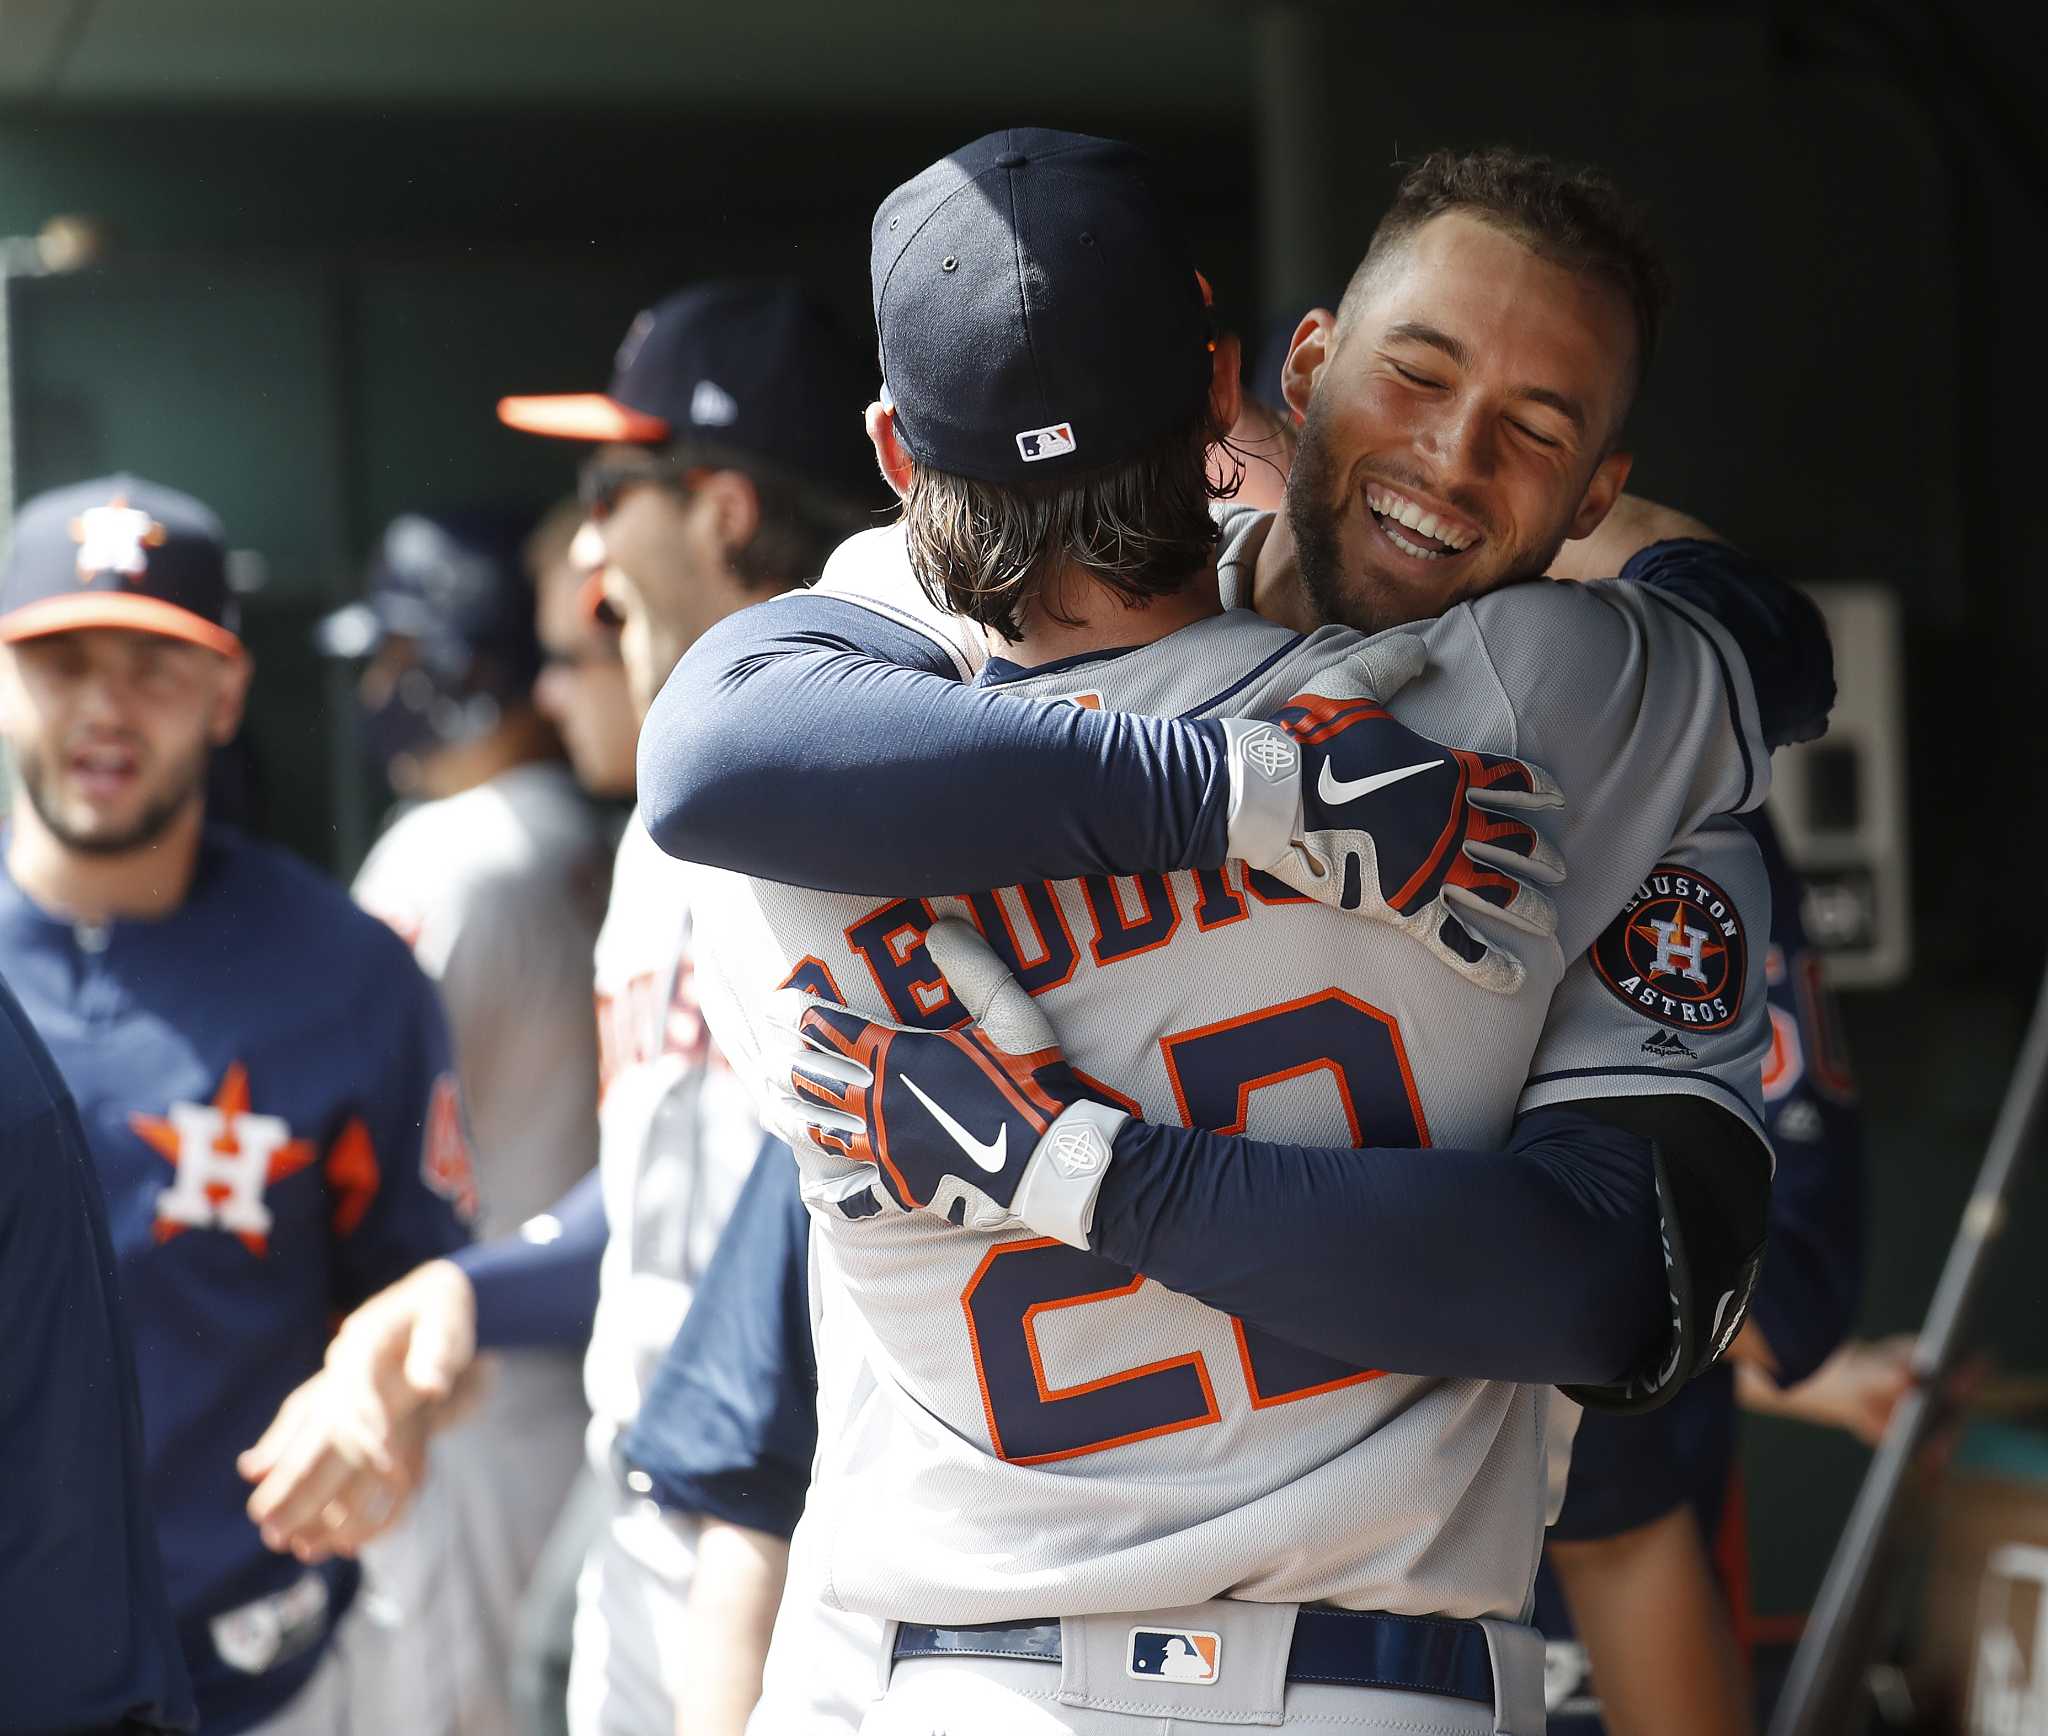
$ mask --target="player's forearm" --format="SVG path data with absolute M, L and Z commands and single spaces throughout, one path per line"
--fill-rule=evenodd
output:
M 1745 1736 L 1752 1726 L 1743 1671 L 1691 1507 L 1681 1505 L 1643 1527 L 1607 1539 L 1552 1544 L 1548 1553 L 1586 1650 L 1607 1729 L 1614 1736 Z
M 1623 493 L 1603 521 L 1589 536 L 1566 541 L 1550 565 L 1550 577 L 1580 583 L 1618 575 L 1631 558 L 1656 542 L 1678 539 L 1721 541 L 1716 532 L 1696 518 L 1638 496 Z
M 916 634 L 841 598 L 806 594 L 745 611 L 718 625 L 689 651 L 657 699 L 640 738 L 639 783 L 642 819 L 670 855 L 799 885 L 864 894 L 931 895 L 1043 879 L 1219 866 L 1224 859 L 1230 793 L 1221 726 L 1028 702 L 962 685 Z
M 475 1297 L 477 1346 L 481 1349 L 540 1348 L 576 1349 L 588 1340 L 596 1308 L 599 1264 L 608 1235 L 599 1175 L 593 1169 L 549 1210 L 523 1227 L 518 1233 L 461 1249 L 450 1258 L 469 1278 Z
M 684 1660 L 676 1701 L 676 1736 L 740 1736 L 761 1693 L 763 1668 L 787 1573 L 788 1545 L 784 1539 L 734 1526 L 708 1522 L 702 1529 L 683 1635 Z
M 1346 1150 L 1277 1144 L 1141 1123 L 1126 1124 L 1096 1203 L 1091 1250 L 1303 1347 L 1361 1368 L 1534 1383 L 1603 1385 L 1623 1377 L 1659 1342 L 1666 1323 L 1652 1149 L 1649 1141 L 1566 1111 L 1539 1111 L 1523 1117 L 1509 1152 L 1385 1148 Z

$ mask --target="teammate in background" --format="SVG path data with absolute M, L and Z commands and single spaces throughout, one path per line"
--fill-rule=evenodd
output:
M 590 958 L 604 907 L 609 846 L 603 814 L 581 793 L 533 693 L 542 664 L 534 588 L 521 566 L 517 523 L 494 516 L 408 514 L 384 531 L 364 599 L 327 617 L 318 640 L 328 655 L 367 660 L 357 683 L 363 738 L 396 792 L 408 799 L 372 848 L 354 883 L 355 900 L 404 938 L 443 996 L 475 1143 L 480 1234 L 508 1234 L 553 1203 L 597 1162 L 596 1042 L 589 1001 Z M 402 1527 L 364 1553 L 366 1645 L 381 1653 L 369 1675 L 395 1696 L 388 1708 L 351 1707 L 358 1729 L 493 1736 L 507 1728 L 521 1598 L 581 1460 L 585 1424 L 577 1354 L 565 1348 L 506 1351 L 478 1411 L 434 1441 L 431 1484 Z
M 587 530 L 582 504 L 571 495 L 551 509 L 525 543 L 524 562 L 534 582 L 543 666 L 533 688 L 536 707 L 556 727 L 582 789 L 605 804 L 612 821 L 608 860 L 630 815 L 638 721 L 626 684 L 616 618 L 602 599 L 601 542 L 591 560 L 578 558 L 578 536 Z M 518 1728 L 528 1736 L 567 1736 L 567 1690 L 572 1661 L 576 1587 L 584 1561 L 612 1516 L 611 1477 L 600 1477 L 585 1456 L 534 1569 L 521 1615 L 521 1637 L 514 1663 L 512 1692 Z M 588 1254 L 590 1307 L 594 1312 L 596 1252 Z M 591 531 L 583 536 L 586 547 L 597 540 Z
M 581 1576 L 570 1684 L 570 1728 L 583 1736 L 668 1736 L 675 1723 L 680 1660 L 672 1644 L 690 1588 L 697 1524 L 668 1518 L 623 1480 L 612 1446 L 637 1413 L 646 1382 L 678 1328 L 733 1202 L 763 1143 L 748 1095 L 712 1048 L 697 1004 L 691 915 L 674 865 L 633 822 L 622 839 L 596 965 L 601 1070 L 600 1202 L 587 1196 L 556 1209 L 565 1233 L 549 1248 L 490 1245 L 414 1274 L 345 1324 L 328 1365 L 393 1427 L 456 1377 L 475 1352 L 549 1331 L 557 1316 L 548 1279 L 589 1272 L 602 1250 L 601 1293 L 586 1369 L 591 1459 L 612 1490 L 609 1521 Z M 794 283 L 712 283 L 678 293 L 633 323 L 607 394 L 506 399 L 499 413 L 514 428 L 599 443 L 584 466 L 580 492 L 593 534 L 578 533 L 582 548 L 601 550 L 604 596 L 619 617 L 627 688 L 643 709 L 688 644 L 723 616 L 809 578 L 840 539 L 863 522 L 874 473 L 853 421 L 868 384 L 860 357 Z M 348 1479 L 352 1452 L 338 1431 L 326 1454 L 302 1456 L 252 1498 L 282 1535 L 315 1555 L 375 1529 L 334 1494 Z
M 295 858 L 206 823 L 202 790 L 208 752 L 237 731 L 252 669 L 233 627 L 220 524 L 198 501 L 133 478 L 113 477 L 38 496 L 21 508 L 0 574 L 0 720 L 17 769 L 0 884 L 0 968 L 51 1051 L 80 1110 L 101 1185 L 140 1381 L 147 1481 L 171 1602 L 205 1729 L 333 1736 L 344 1729 L 346 1674 L 331 1642 L 357 1584 L 351 1564 L 308 1565 L 269 1552 L 244 1513 L 234 1454 L 320 1364 L 332 1318 L 405 1271 L 466 1241 L 462 1207 L 474 1186 L 442 1010 L 401 941 Z
M 194 1718 L 191 1689 L 165 1593 L 162 1567 L 144 1489 L 142 1422 L 129 1332 L 119 1299 L 103 1198 L 76 1106 L 45 1046 L 4 982 L 0 982 L 0 1316 L 8 1325 L 0 1356 L 0 1484 L 10 1493 L 0 1505 L 0 1732 L 146 1733 L 191 1729 Z
M 607 802 L 630 802 L 634 791 L 634 756 L 639 724 L 628 686 L 620 647 L 617 616 L 603 598 L 602 541 L 594 526 L 588 526 L 582 503 L 571 496 L 552 508 L 527 540 L 523 559 L 534 584 L 542 664 L 532 692 L 537 709 L 555 726 L 581 787 L 591 796 Z
M 1302 819 L 1290 790 L 1281 837 L 1349 826 L 1348 842 L 1326 841 L 1317 862 L 1259 848 L 1224 851 L 1269 869 L 1240 885 L 1219 862 L 1188 879 L 1140 875 L 1136 904 L 1110 879 L 976 895 L 965 903 L 1007 965 L 1087 1038 L 1078 1053 L 1130 1110 L 1176 1104 L 1191 1124 L 1244 1129 L 1248 1096 L 1263 1086 L 1335 1076 L 1343 1113 L 1312 1089 L 1285 1087 L 1249 1112 L 1368 1153 L 1228 1143 L 1106 1111 L 1068 1068 L 1018 988 L 925 928 L 953 899 L 873 901 L 753 882 L 706 926 L 742 1064 L 768 1066 L 761 991 L 784 974 L 881 1022 L 813 1003 L 792 1113 L 819 1146 L 803 1160 L 827 1286 L 823 1318 L 856 1312 L 882 1349 L 827 1444 L 806 1516 L 832 1602 L 906 1622 L 875 1728 L 1007 1727 L 1027 1698 L 1048 1730 L 1125 1728 L 1195 1706 L 1133 1690 L 1177 1664 L 1206 1686 L 1238 1684 L 1195 1714 L 1219 1723 L 1281 1712 L 1286 1638 L 1307 1675 L 1284 1691 L 1288 1713 L 1348 1728 L 1400 1713 L 1451 1727 L 1523 1728 L 1533 1635 L 1511 1629 L 1533 1572 L 1539 1491 L 1533 1463 L 1480 1473 L 1444 1406 L 1462 1386 L 1372 1374 L 1374 1367 L 1604 1382 L 1630 1362 L 1644 1320 L 1619 1268 L 1570 1310 L 1580 1328 L 1598 1319 L 1617 1335 L 1584 1339 L 1536 1318 L 1618 1252 L 1653 1259 L 1656 1230 L 1610 1221 L 1586 1237 L 1534 1198 L 1507 1206 L 1585 1130 L 1625 1127 L 1655 1138 L 1660 1161 L 1761 1178 L 1759 1137 L 1742 1113 L 1742 1054 L 1761 1055 L 1760 958 L 1741 968 L 1739 924 L 1716 928 L 1751 997 L 1746 1036 L 1728 999 L 1692 1035 L 1694 1068 L 1655 1069 L 1636 1057 L 1676 1011 L 1577 970 L 1546 1042 L 1515 1149 L 1528 1162 L 1443 1148 L 1499 1142 L 1529 1060 L 1514 1001 L 1487 1006 L 1487 951 L 1455 941 L 1439 909 L 1420 930 L 1330 917 L 1328 902 L 1407 914 L 1400 808 L 1442 800 L 1444 751 L 1398 729 L 1376 744 L 1406 759 L 1392 772 L 1368 769 L 1370 736 L 1390 721 L 1333 665 L 1356 641 L 1305 638 L 1218 610 L 1200 440 L 1228 422 L 1234 357 L 1205 355 L 1192 268 L 1164 243 L 1128 154 L 1103 142 L 1018 130 L 937 164 L 885 202 L 874 229 L 876 306 L 887 391 L 869 411 L 883 470 L 904 496 L 911 561 L 934 593 L 1018 645 L 981 678 L 1051 705 L 955 708 L 1070 734 L 1078 719 L 1137 733 L 1135 711 L 1171 716 L 1280 708 L 1302 727 L 1261 751 L 1266 725 L 1226 726 L 1250 770 L 1345 806 L 1348 790 L 1407 785 L 1365 821 Z M 1655 850 L 1673 848 L 1639 902 L 1654 902 L 1675 946 L 1692 944 L 1681 903 L 1703 854 L 1742 891 L 1754 850 L 1723 826 L 1670 846 L 1720 808 L 1752 797 L 1750 749 L 1737 753 L 1713 653 L 1626 588 L 1596 598 L 1561 589 L 1485 601 L 1446 623 L 1439 653 L 1476 631 L 1494 647 L 1466 686 L 1438 681 L 1410 715 L 1563 755 L 1581 802 L 1591 891 L 1567 884 L 1563 935 L 1573 954 L 1606 926 Z M 1583 536 L 1612 502 L 1624 467 L 1602 459 L 1631 389 L 1607 278 L 1467 221 L 1448 243 L 1488 259 L 1529 315 L 1600 483 L 1557 521 Z M 1628 758 L 1583 732 L 1615 728 L 1612 710 L 1564 724 L 1517 704 L 1532 659 L 1570 691 L 1610 693 L 1619 672 L 1560 673 L 1608 607 L 1672 655 L 1654 692 L 1713 733 L 1680 746 L 1663 722 L 1647 729 L 1662 777 L 1603 778 Z M 827 596 L 774 605 L 749 618 L 770 651 L 714 664 L 721 702 L 766 732 L 762 692 L 739 690 L 783 645 L 854 711 L 880 684 L 849 669 L 860 610 Z M 1419 1631 L 1361 1612 L 1390 1609 L 1508 1618 L 1510 1626 L 1430 1630 L 1449 1648 L 1476 1644 L 1492 1656 L 1482 1677 L 1438 1657 L 1379 1666 Z M 1027 874 L 1074 842 L 1059 796 L 999 785 L 1032 840 L 1003 842 Z M 933 890 L 981 879 L 988 839 L 923 837 L 897 873 Z M 1528 513 L 1484 562 L 1453 564 L 1473 593 L 1548 555 L 1542 518 Z M 1531 1402 L 1528 1431 L 1488 1410 L 1481 1454 L 1541 1436 L 1541 1393 L 1485 1388 L 1485 1406 Z M 1224 522 L 1222 592 L 1241 596 L 1269 524 Z M 1433 1254 L 1423 1198 L 1473 1163 L 1454 1238 Z M 873 717 L 843 739 L 813 737 L 814 712 L 796 730 L 826 783 L 861 750 Z M 836 820 L 800 867 L 804 877 L 888 871 L 846 850 Z M 1467 1069 L 1454 1089 L 1438 1070 L 1449 1051 L 1514 1056 L 1491 1086 Z M 1286 996 L 1345 953 L 1345 978 L 1386 1010 L 1365 1010 L 1334 987 Z M 1386 263 L 1359 323 L 1430 266 Z M 1558 1270 L 1510 1280 L 1511 1297 L 1476 1298 L 1539 1246 Z M 1396 1132 L 1426 1106 L 1438 1148 L 1418 1162 Z M 1567 632 L 1505 627 L 1517 607 L 1571 612 Z M 709 771 L 653 755 L 643 737 L 643 786 Z M 1708 1355 L 1744 1288 L 1706 1297 Z M 1530 974 L 1562 967 L 1554 949 L 1498 944 Z M 841 559 L 902 560 L 902 544 L 868 538 Z M 1406 1039 L 1398 1072 L 1367 1057 L 1388 1031 Z M 705 847 L 720 861 L 768 841 L 721 833 Z M 1420 1455 L 1449 1482 L 1395 1490 Z M 1502 868 L 1502 824 L 1464 855 Z M 1251 779 L 1233 780 L 1234 821 L 1262 799 Z M 1454 547 L 1477 546 L 1463 522 L 1429 521 Z M 673 727 L 685 702 L 673 681 L 655 721 Z M 1115 236 L 1113 294 L 1091 249 Z M 1092 540 L 1092 512 L 1116 513 L 1117 538 Z M 928 1034 L 985 1012 L 986 1028 L 950 1038 Z M 1530 1511 L 1476 1511 L 1515 1488 Z M 1457 761 L 1489 784 L 1500 768 L 1481 754 Z M 1375 1695 L 1389 1680 L 1447 1700 Z M 1484 1226 L 1508 1209 L 1517 1229 L 1497 1242 Z M 1333 1600 L 1360 1614 L 1300 1611 L 1294 1602 Z M 966 1299 L 950 1333 L 934 1297 Z M 912 683 L 935 719 L 943 683 Z M 1282 1005 L 1242 1012 L 1245 997 L 1282 995 Z

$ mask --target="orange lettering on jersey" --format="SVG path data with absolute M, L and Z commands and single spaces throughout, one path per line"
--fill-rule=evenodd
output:
M 247 1069 L 238 1061 L 230 1065 L 211 1104 L 172 1103 L 163 1117 L 137 1113 L 130 1116 L 130 1129 L 176 1168 L 176 1182 L 158 1195 L 154 1236 L 162 1244 L 192 1228 L 220 1228 L 235 1234 L 253 1256 L 265 1257 L 274 1220 L 263 1195 L 267 1186 L 312 1164 L 317 1153 L 311 1141 L 294 1138 L 282 1118 L 252 1113 Z
M 1177 931 L 1182 915 L 1171 879 L 1155 873 L 1126 877 L 1087 876 L 1081 883 L 1095 929 L 1090 948 L 1097 965 L 1107 965 L 1165 946 Z M 1124 892 L 1126 879 L 1134 891 L 1140 910 L 1133 915 Z
M 968 899 L 970 917 L 1014 977 L 1034 996 L 1068 983 L 1078 966 L 1079 954 L 1056 888 L 1049 883 L 1041 882 L 973 894 Z M 1013 909 L 1021 910 L 1029 941 L 1013 917 Z

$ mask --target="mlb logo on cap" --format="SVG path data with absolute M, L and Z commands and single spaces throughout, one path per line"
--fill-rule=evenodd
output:
M 1135 1680 L 1160 1680 L 1201 1685 L 1215 1685 L 1220 1675 L 1220 1634 L 1197 1630 L 1162 1630 L 1140 1627 L 1129 1630 L 1126 1675 Z
M 1059 424 L 1054 426 L 1017 433 L 1016 438 L 1019 452 L 1024 462 L 1035 462 L 1073 452 L 1077 444 L 1070 424 Z

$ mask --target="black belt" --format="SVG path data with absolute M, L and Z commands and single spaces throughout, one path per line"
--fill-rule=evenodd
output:
M 1289 1682 L 1365 1687 L 1454 1697 L 1490 1706 L 1495 1703 L 1494 1677 L 1484 1630 L 1478 1622 L 1303 1607 L 1295 1624 L 1286 1673 Z M 939 1627 L 900 1623 L 892 1654 L 897 1660 L 954 1656 L 986 1656 L 1058 1663 L 1062 1655 L 1060 1622 L 1049 1620 Z

